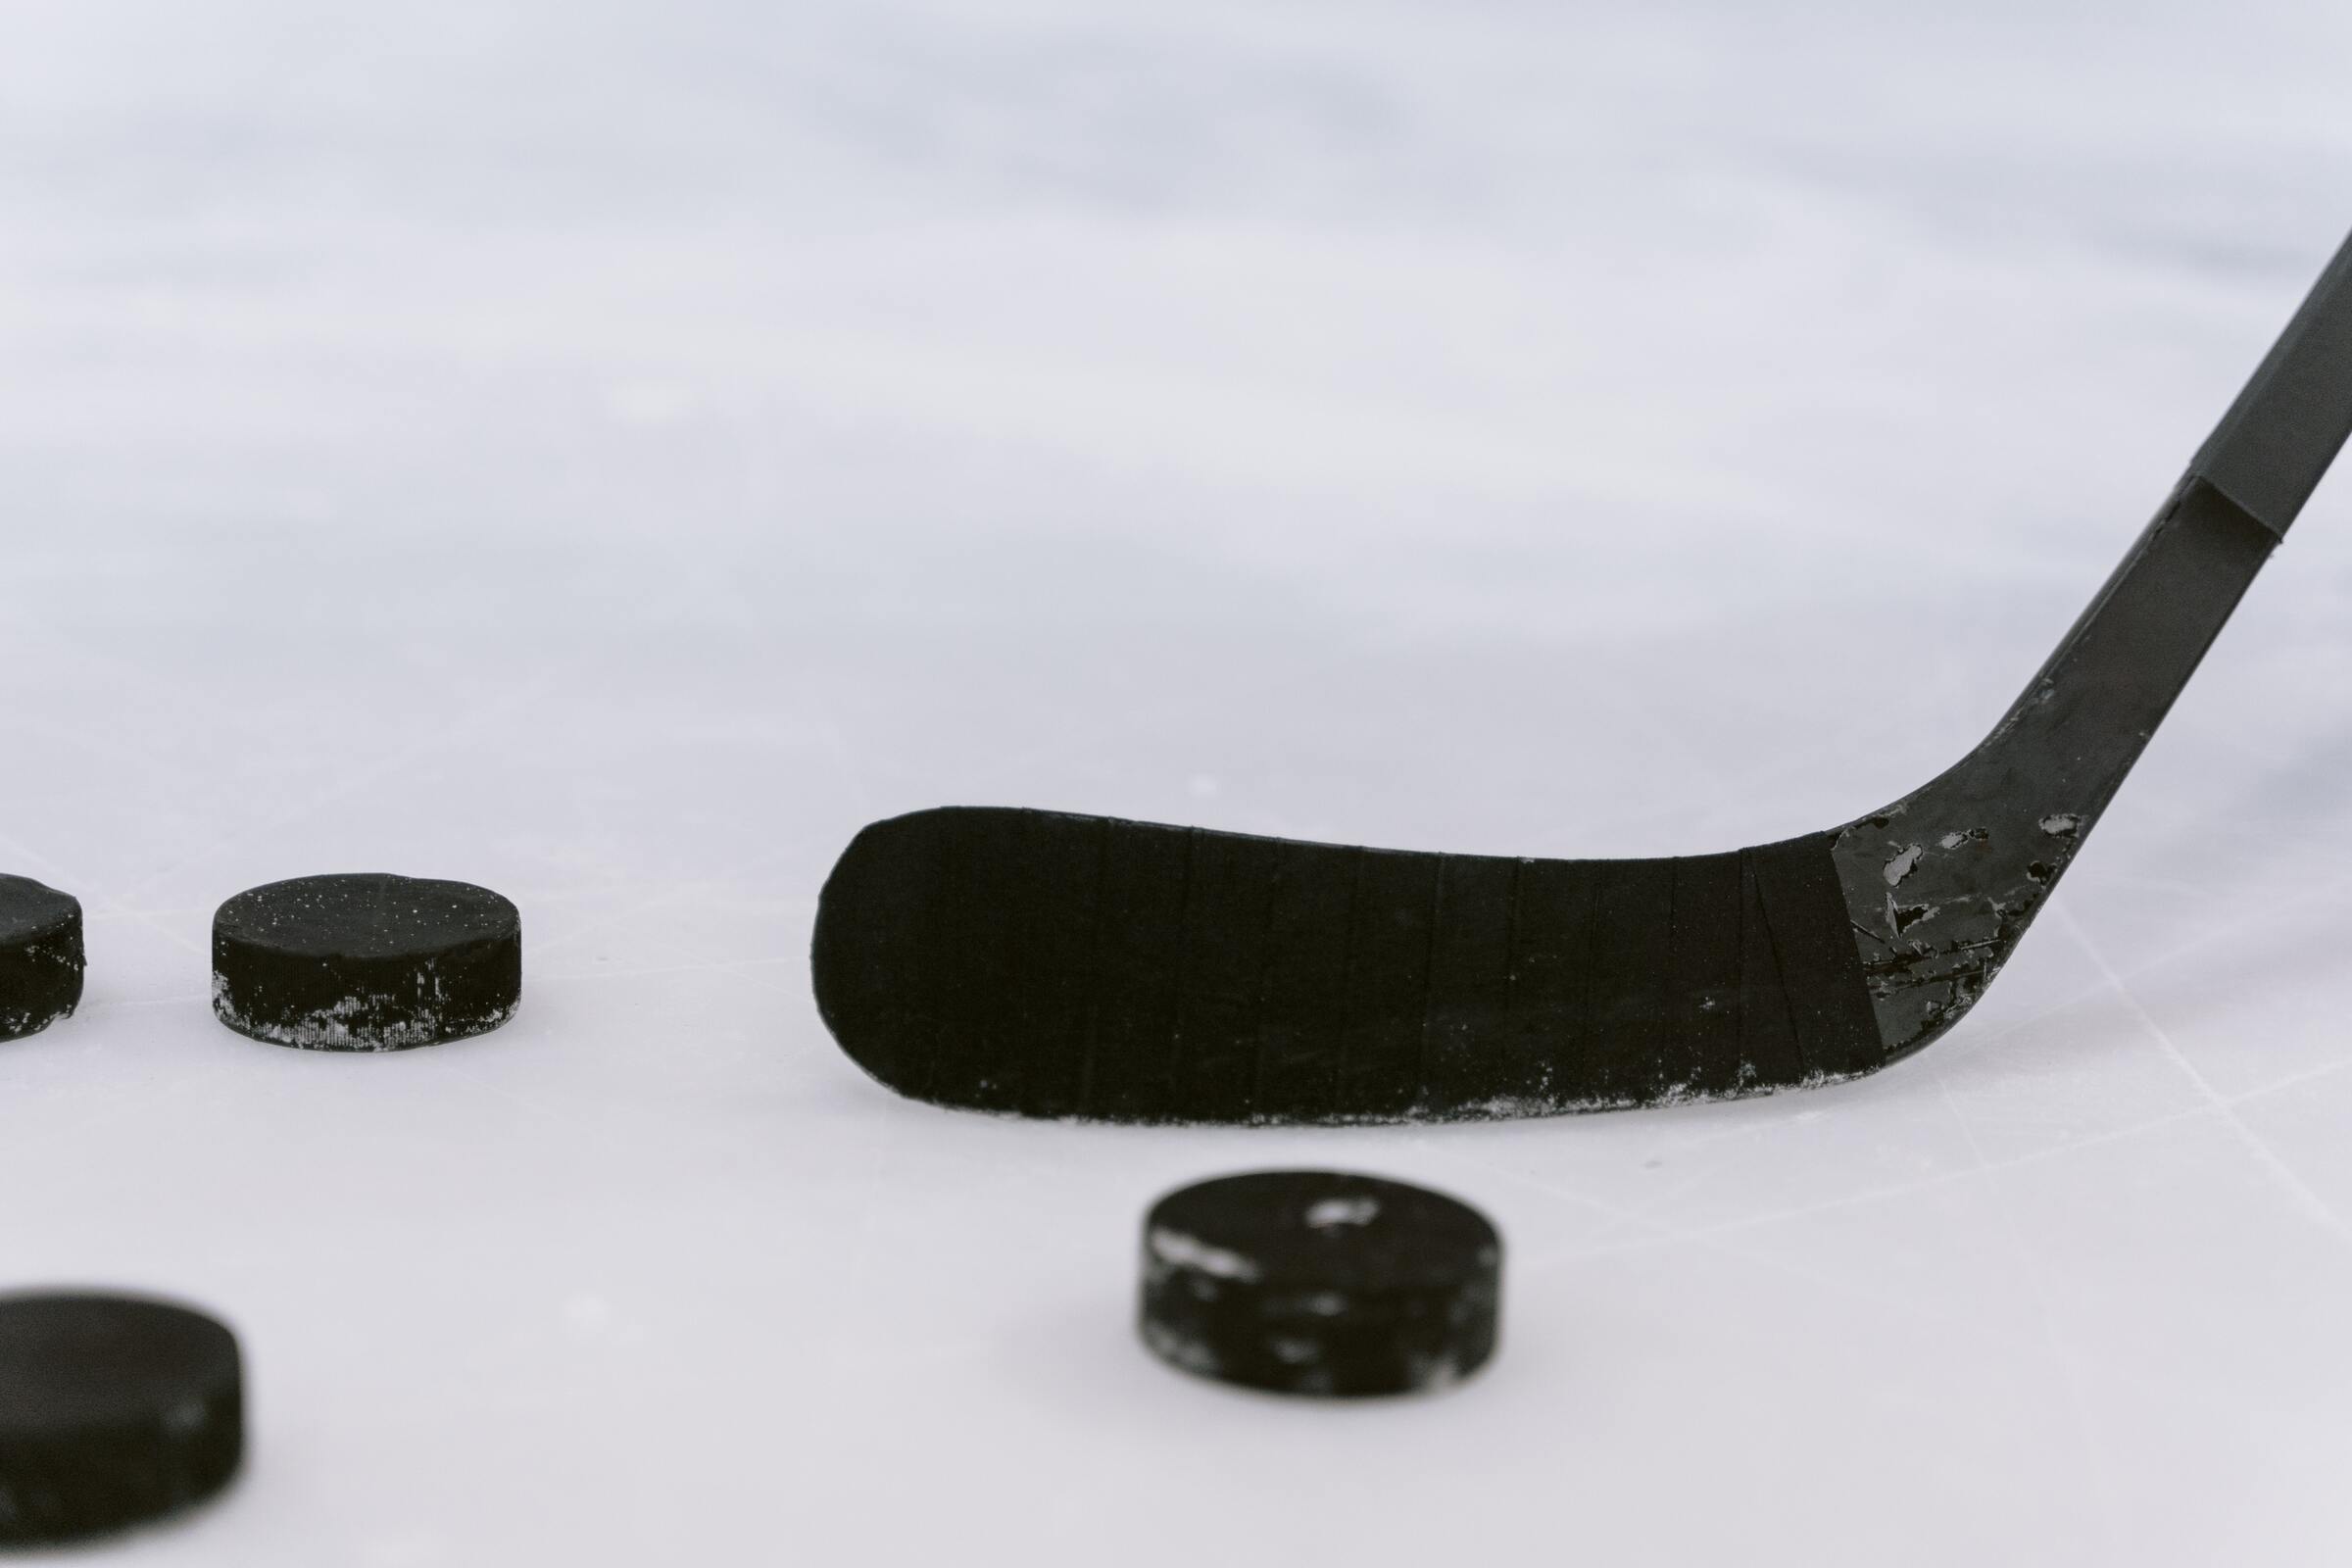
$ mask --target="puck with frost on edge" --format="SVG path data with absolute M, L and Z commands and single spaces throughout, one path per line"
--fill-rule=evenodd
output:
M 81 998 L 85 964 L 81 906 L 74 898 L 26 877 L 0 874 L 0 1041 L 29 1036 L 72 1014 Z
M 225 901 L 215 916 L 213 938 L 213 999 L 216 1014 L 229 1029 L 269 1043 L 325 1052 L 389 1052 L 438 1044 L 487 1032 L 511 1019 L 518 1004 L 521 979 L 520 918 L 514 905 L 497 893 L 470 884 L 374 873 L 307 876 L 254 888 Z
M 1203 1377 L 1269 1392 L 1331 1396 L 1393 1395 L 1444 1388 L 1476 1371 L 1494 1351 L 1498 1329 L 1501 1242 L 1492 1223 L 1474 1209 L 1445 1195 L 1396 1181 L 1353 1173 L 1291 1170 L 1239 1174 L 1184 1187 L 1158 1200 L 1146 1217 L 1142 1256 L 1141 1332 L 1147 1345 L 1161 1360 Z
M 236 1472 L 243 1450 L 242 1368 L 236 1339 L 224 1325 L 193 1308 L 157 1299 L 92 1292 L 28 1292 L 0 1295 L 0 1546 L 56 1543 L 108 1533 L 161 1517 L 217 1494 Z

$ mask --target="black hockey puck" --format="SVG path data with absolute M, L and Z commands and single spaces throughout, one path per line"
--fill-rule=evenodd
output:
M 1159 1200 L 1147 1216 L 1143 1245 L 1142 1334 L 1151 1350 L 1174 1366 L 1208 1378 L 1272 1392 L 1336 1396 L 1398 1394 L 1443 1388 L 1472 1373 L 1492 1355 L 1497 1337 L 1500 1241 L 1492 1223 L 1464 1203 L 1426 1189 L 1365 1175 L 1315 1171 L 1278 1171 L 1236 1175 L 1183 1188 Z
M 85 965 L 80 906 L 75 899 L 27 878 L 0 874 L 0 1040 L 17 1039 L 36 1032 L 71 1014 L 80 1000 Z
M 249 890 L 223 903 L 215 918 L 213 942 L 215 1012 L 226 1026 L 254 1038 L 290 1047 L 334 1052 L 389 1052 L 441 1043 L 493 1030 L 513 1016 L 519 999 L 521 958 L 518 911 L 505 897 L 469 884 L 379 874 L 335 874 L 293 879 Z
M 243 1444 L 241 1370 L 237 1344 L 228 1329 L 201 1312 L 156 1300 L 100 1294 L 0 1294 L 0 1545 L 55 1543 L 121 1529 L 208 1497 L 221 1489 L 238 1467 Z

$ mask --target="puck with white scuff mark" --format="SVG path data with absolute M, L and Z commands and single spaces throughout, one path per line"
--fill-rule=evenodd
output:
M 0 1041 L 28 1036 L 71 1014 L 80 1000 L 85 965 L 81 907 L 75 899 L 28 878 L 0 874 Z
M 1492 1356 L 1498 1331 L 1500 1240 L 1493 1225 L 1473 1208 L 1435 1191 L 1367 1175 L 1320 1171 L 1272 1171 L 1234 1175 L 1183 1188 L 1162 1198 L 1147 1215 L 1143 1244 L 1141 1333 L 1150 1349 L 1175 1367 L 1208 1378 L 1270 1392 L 1336 1396 L 1390 1395 L 1443 1388 L 1471 1374 Z
M 54 1543 L 111 1532 L 162 1516 L 218 1493 L 237 1470 L 243 1449 L 242 1376 L 238 1346 L 228 1328 L 200 1311 L 159 1300 L 92 1292 L 0 1294 L 0 1546 Z
M 298 878 L 258 887 L 227 900 L 216 914 L 213 938 L 215 1012 L 230 1029 L 274 1044 L 328 1052 L 388 1052 L 442 1043 L 493 1030 L 513 1016 L 520 998 L 521 956 L 518 910 L 499 894 L 466 883 L 378 874 L 339 874 Z

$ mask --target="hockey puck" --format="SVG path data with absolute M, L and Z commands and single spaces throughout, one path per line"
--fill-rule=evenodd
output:
M 1165 1362 L 1203 1377 L 1275 1393 L 1337 1396 L 1390 1395 L 1444 1388 L 1473 1372 L 1492 1356 L 1497 1337 L 1500 1243 L 1493 1224 L 1475 1210 L 1440 1193 L 1372 1176 L 1321 1171 L 1277 1171 L 1236 1175 L 1179 1189 L 1152 1205 L 1144 1232 L 1141 1330 L 1147 1346 Z
M 227 1328 L 201 1312 L 160 1301 L 100 1293 L 0 1294 L 0 1545 L 53 1543 L 108 1532 L 155 1518 L 219 1492 L 238 1467 L 243 1446 L 241 1372 L 237 1343 Z
M 75 899 L 27 878 L 0 874 L 0 1041 L 35 1033 L 72 1013 L 80 1000 L 85 965 L 80 906 Z
M 487 1032 L 512 1018 L 519 999 L 521 958 L 518 911 L 505 897 L 470 884 L 380 874 L 340 874 L 300 878 L 258 887 L 227 900 L 216 914 L 213 939 L 215 1012 L 226 1026 L 258 1040 L 304 1049 L 336 1052 L 389 1052 L 436 1044 Z

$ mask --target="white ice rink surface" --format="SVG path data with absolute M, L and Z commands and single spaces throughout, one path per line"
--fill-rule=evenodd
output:
M 815 891 L 859 823 L 932 803 L 1031 804 L 1387 846 L 1576 856 L 1715 851 L 1840 822 L 1909 790 L 1975 744 L 2121 555 L 2352 220 L 2352 11 L 2312 3 L 1851 7 L 1180 3 L 152 4 L 11 0 L 0 13 L 0 861 L 85 901 L 91 969 L 79 1015 L 0 1053 L 0 1284 L 105 1283 L 186 1295 L 234 1322 L 252 1358 L 251 1467 L 221 1504 L 89 1560 L 233 1565 L 1035 1563 L 2342 1564 L 2352 1530 L 2352 472 L 2323 489 L 1988 1000 L 1942 1044 L 1870 1081 L 1739 1104 L 1435 1131 L 1158 1131 L 997 1121 L 906 1103 L 861 1077 L 818 1024 L 805 963 Z M 1485 1206 L 1506 1233 L 1505 1348 L 1484 1377 L 1440 1398 L 1340 1409 L 1232 1394 L 1153 1363 L 1129 1329 L 1140 1211 L 1182 1180 L 1297 1161 L 1424 1179 Z M 348 868 L 478 880 L 522 906 L 525 1004 L 493 1037 L 381 1059 L 300 1054 L 232 1036 L 206 1007 L 210 911 L 249 884 Z

